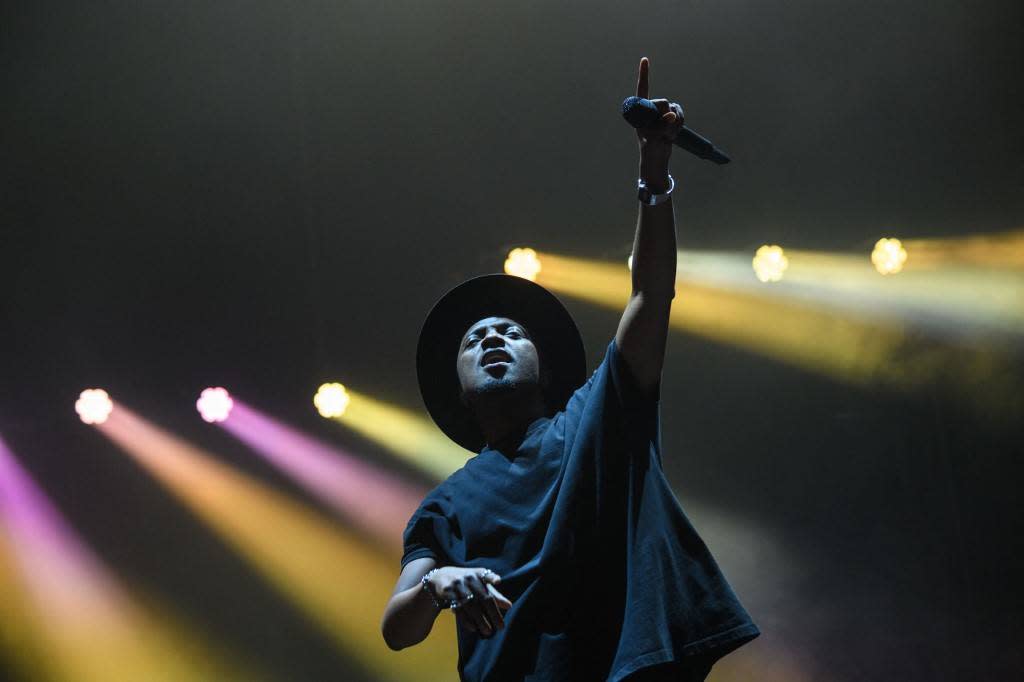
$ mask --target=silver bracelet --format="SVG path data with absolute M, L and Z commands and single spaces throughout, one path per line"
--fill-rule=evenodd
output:
M 439 610 L 450 607 L 449 602 L 439 602 L 429 584 L 429 581 L 434 573 L 440 569 L 438 568 L 433 568 L 424 575 L 421 579 L 421 585 L 423 590 L 429 595 L 434 606 Z
M 642 178 L 638 178 L 638 199 L 641 204 L 649 206 L 655 206 L 668 200 L 675 187 L 675 183 L 673 177 L 669 173 L 668 178 L 670 183 L 669 187 L 665 192 L 657 194 L 652 193 Z

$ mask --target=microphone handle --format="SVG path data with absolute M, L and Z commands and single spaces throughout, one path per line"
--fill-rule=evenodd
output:
M 730 162 L 730 158 L 705 138 L 684 125 L 674 141 L 676 145 L 701 158 L 713 161 L 717 164 L 725 164 Z M 625 99 L 622 105 L 622 116 L 635 128 L 653 127 L 658 124 L 660 114 L 653 101 L 635 96 L 630 96 Z
M 724 164 L 729 163 L 731 159 L 724 153 L 713 145 L 710 141 L 684 125 L 674 141 L 674 144 L 687 151 L 703 159 L 710 160 L 717 164 Z

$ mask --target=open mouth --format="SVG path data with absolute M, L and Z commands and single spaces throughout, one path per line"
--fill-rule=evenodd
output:
M 481 361 L 481 365 L 485 367 L 491 365 L 502 363 L 511 363 L 512 361 L 511 355 L 507 351 L 501 350 L 492 350 L 485 353 Z

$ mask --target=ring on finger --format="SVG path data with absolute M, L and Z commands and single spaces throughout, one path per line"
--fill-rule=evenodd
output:
M 475 596 L 471 591 L 468 596 L 461 600 L 453 599 L 450 604 L 451 609 L 455 610 L 463 606 L 473 600 Z

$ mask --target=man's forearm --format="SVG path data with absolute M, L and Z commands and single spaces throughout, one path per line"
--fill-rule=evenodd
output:
M 655 206 L 640 205 L 634 242 L 632 270 L 632 294 L 626 306 L 616 334 L 616 341 L 637 386 L 642 390 L 650 390 L 659 383 L 664 359 L 671 305 L 675 294 L 676 258 L 676 238 L 673 205 L 671 197 Z M 668 161 L 672 150 L 663 141 L 651 142 L 641 142 L 640 177 L 653 193 L 663 193 L 669 189 Z
M 397 650 L 418 644 L 428 636 L 440 611 L 435 607 L 429 595 L 418 584 L 393 596 L 386 607 L 382 623 L 382 634 L 389 648 Z
M 672 198 L 655 206 L 640 205 L 633 249 L 632 282 L 633 293 L 653 298 L 660 297 L 671 299 L 674 295 L 677 263 L 676 231 Z M 661 193 L 669 189 L 667 161 L 648 161 L 642 154 L 640 166 L 641 177 L 653 192 Z

